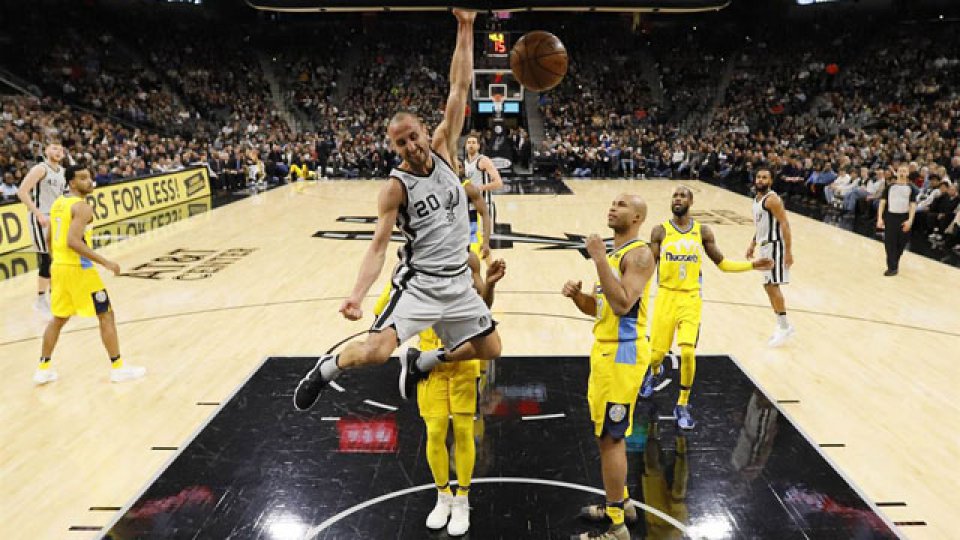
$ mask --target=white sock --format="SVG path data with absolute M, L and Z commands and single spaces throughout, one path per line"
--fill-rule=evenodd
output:
M 338 377 L 342 373 L 342 369 L 338 366 L 337 361 L 340 355 L 337 355 L 332 358 L 325 360 L 320 364 L 320 369 L 321 377 L 326 381 L 331 381 Z
M 777 313 L 777 324 L 780 329 L 788 329 L 790 325 L 787 319 L 786 313 Z
M 442 362 L 446 351 L 443 349 L 436 349 L 438 350 L 420 352 L 422 353 L 417 360 L 416 365 L 419 370 L 425 373 L 431 370 Z

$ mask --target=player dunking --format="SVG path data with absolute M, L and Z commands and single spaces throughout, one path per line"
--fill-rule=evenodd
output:
M 57 380 L 57 373 L 51 366 L 51 356 L 63 327 L 71 316 L 98 317 L 101 337 L 111 362 L 110 378 L 111 382 L 121 382 L 144 377 L 146 370 L 142 367 L 125 365 L 120 355 L 116 326 L 110 301 L 102 281 L 93 265 L 94 261 L 110 270 L 116 275 L 120 272 L 120 266 L 98 254 L 91 248 L 89 226 L 93 219 L 93 209 L 84 198 L 93 191 L 93 179 L 89 170 L 82 167 L 69 167 L 64 176 L 70 191 L 55 201 L 50 208 L 50 223 L 46 240 L 51 250 L 53 262 L 52 267 L 51 309 L 53 317 L 43 335 L 40 364 L 33 377 L 35 384 L 45 384 Z
M 32 167 L 23 180 L 18 192 L 19 200 L 29 209 L 29 222 L 30 230 L 39 262 L 38 295 L 34 307 L 39 311 L 50 314 L 50 301 L 49 297 L 51 258 L 45 236 L 50 224 L 49 217 L 51 208 L 55 200 L 65 193 L 66 185 L 62 163 L 64 157 L 64 149 L 59 143 L 53 143 L 46 145 L 44 161 Z
M 399 252 L 400 260 L 393 274 L 393 293 L 384 311 L 375 321 L 365 342 L 349 344 L 340 355 L 324 355 L 298 384 L 294 398 L 295 407 L 303 411 L 315 403 L 324 387 L 345 370 L 385 363 L 397 346 L 431 325 L 447 348 L 422 352 L 412 349 L 402 358 L 399 384 L 401 397 L 406 399 L 414 393 L 417 382 L 442 361 L 488 360 L 500 356 L 501 344 L 491 313 L 480 297 L 471 290 L 473 285 L 468 266 L 469 227 L 466 195 L 456 172 L 451 165 L 456 154 L 457 140 L 463 126 L 465 107 L 473 70 L 473 24 L 476 13 L 453 10 L 458 23 L 457 40 L 450 68 L 450 89 L 442 121 L 431 138 L 418 118 L 407 112 L 397 113 L 388 124 L 388 137 L 403 161 L 391 174 L 378 199 L 378 220 L 372 241 L 364 257 L 355 286 L 339 310 L 349 321 L 362 318 L 361 302 L 381 272 L 393 228 L 397 224 L 407 241 Z
M 587 398 L 595 435 L 600 451 L 600 459 L 606 499 L 605 513 L 613 523 L 603 534 L 582 534 L 576 539 L 630 540 L 630 533 L 625 524 L 624 506 L 628 498 L 626 486 L 627 464 L 625 438 L 632 433 L 636 399 L 650 360 L 650 346 L 646 337 L 647 297 L 649 281 L 656 265 L 648 245 L 638 239 L 640 227 L 646 218 L 646 204 L 640 197 L 623 194 L 614 199 L 608 215 L 608 225 L 614 232 L 614 248 L 608 253 L 600 236 L 592 235 L 587 239 L 586 248 L 596 267 L 598 279 L 590 295 L 582 292 L 581 282 L 569 281 L 563 287 L 563 294 L 571 299 L 580 311 L 595 318 L 594 330 L 595 341 L 591 353 Z
M 496 215 L 496 208 L 493 198 L 493 192 L 503 187 L 503 181 L 498 170 L 489 157 L 479 153 L 480 146 L 478 135 L 471 134 L 466 137 L 465 146 L 464 173 L 467 180 L 476 186 L 482 192 L 490 218 L 490 231 L 495 231 L 494 226 L 497 220 Z M 484 230 L 488 229 L 484 223 Z
M 696 370 L 695 348 L 699 337 L 702 309 L 702 268 L 704 252 L 723 272 L 742 272 L 754 269 L 766 269 L 772 267 L 772 261 L 768 259 L 753 261 L 728 261 L 719 249 L 712 229 L 689 217 L 689 211 L 693 201 L 693 191 L 685 186 L 677 186 L 672 195 L 671 208 L 674 217 L 654 227 L 651 234 L 650 248 L 658 265 L 658 288 L 651 331 L 652 358 L 650 370 L 641 390 L 641 397 L 650 397 L 660 382 L 663 374 L 662 363 L 673 342 L 675 334 L 681 353 L 680 378 L 680 392 L 674 412 L 678 426 L 682 429 L 691 429 L 696 425 L 689 408 L 689 398 Z
M 764 273 L 764 287 L 777 318 L 777 326 L 767 345 L 778 348 L 795 332 L 795 328 L 788 322 L 784 298 L 779 285 L 789 283 L 789 271 L 793 263 L 792 244 L 792 234 L 783 202 L 776 192 L 771 191 L 772 175 L 770 169 L 758 169 L 755 179 L 756 194 L 753 204 L 752 213 L 756 229 L 755 234 L 746 253 L 747 258 L 752 258 L 756 247 L 760 248 L 760 256 L 774 260 L 774 267 Z

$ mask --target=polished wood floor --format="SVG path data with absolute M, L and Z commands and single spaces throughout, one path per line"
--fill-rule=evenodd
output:
M 337 216 L 373 216 L 378 181 L 358 181 L 286 186 L 102 249 L 129 271 L 177 250 L 223 251 L 237 247 L 254 251 L 232 258 L 207 278 L 191 280 L 171 259 L 157 261 L 161 279 L 104 276 L 116 310 L 123 354 L 128 362 L 148 367 L 147 379 L 118 385 L 108 383 L 108 364 L 93 320 L 74 320 L 67 326 L 53 360 L 61 380 L 39 388 L 31 383 L 44 323 L 32 309 L 35 273 L 0 283 L 0 387 L 3 397 L 0 420 L 0 538 L 89 538 L 99 533 L 69 528 L 104 526 L 145 487 L 216 410 L 212 404 L 225 402 L 266 356 L 314 355 L 369 324 L 344 321 L 335 311 L 353 283 L 366 242 L 314 238 L 317 230 L 373 230 L 371 225 L 337 222 Z M 880 508 L 890 522 L 926 522 L 898 528 L 904 537 L 939 539 L 955 535 L 960 437 L 960 412 L 953 397 L 960 382 L 960 311 L 954 289 L 958 270 L 907 252 L 897 278 L 884 278 L 883 244 L 792 214 L 796 262 L 785 295 L 797 336 L 783 349 L 768 349 L 765 344 L 775 322 L 757 273 L 726 275 L 711 265 L 705 268 L 703 329 L 699 352 L 733 355 L 756 383 L 776 400 L 797 401 L 779 406 L 814 443 L 829 446 L 821 450 L 868 500 L 877 503 L 906 503 Z M 558 291 L 566 279 L 594 280 L 591 265 L 574 250 L 539 250 L 537 245 L 519 243 L 495 254 L 508 260 L 508 274 L 499 289 L 496 307 L 506 354 L 586 354 L 590 346 L 590 325 Z M 498 214 L 515 232 L 561 237 L 566 233 L 605 233 L 605 214 L 612 197 L 623 191 L 641 194 L 651 207 L 642 235 L 669 216 L 669 195 L 675 183 L 664 181 L 568 181 L 575 195 L 500 196 Z M 749 199 L 696 182 L 694 208 L 712 222 L 721 248 L 730 257 L 741 258 L 752 234 Z

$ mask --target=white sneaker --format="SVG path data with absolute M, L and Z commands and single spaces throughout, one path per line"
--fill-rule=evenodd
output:
M 41 295 L 37 295 L 34 305 L 34 309 L 42 314 L 47 315 L 51 315 L 51 308 L 50 304 L 49 293 Z
M 778 327 L 768 341 L 768 347 L 778 347 L 784 344 L 788 339 L 791 336 L 795 333 L 795 327 L 791 325 L 785 329 Z
M 455 496 L 453 500 L 450 519 L 446 529 L 449 536 L 462 536 L 468 531 L 470 523 L 470 514 L 468 496 Z
M 438 492 L 438 497 L 437 502 L 434 508 L 427 517 L 426 524 L 427 528 L 434 530 L 438 530 L 445 527 L 450 516 L 454 497 L 452 494 Z
M 58 380 L 58 375 L 56 371 L 51 368 L 42 370 L 37 368 L 33 376 L 33 380 L 36 385 L 41 385 Z
M 138 379 L 144 377 L 146 373 L 146 368 L 138 366 L 128 365 L 124 365 L 123 367 L 115 369 L 111 369 L 110 374 L 110 381 L 117 383 Z

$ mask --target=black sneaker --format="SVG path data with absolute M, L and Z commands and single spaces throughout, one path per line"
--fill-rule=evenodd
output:
M 294 405 L 297 410 L 305 411 L 311 408 L 317 401 L 323 388 L 328 385 L 328 381 L 325 381 L 321 375 L 320 367 L 323 362 L 328 361 L 333 361 L 335 355 L 324 355 L 319 358 L 316 364 L 300 381 L 294 393 Z
M 884 276 L 890 277 L 891 276 L 895 276 L 899 273 L 898 272 L 897 270 L 889 270 L 889 269 L 884 272 Z
M 418 382 L 427 376 L 417 366 L 417 361 L 421 354 L 420 350 L 413 348 L 409 348 L 406 353 L 400 360 L 401 367 L 399 379 L 399 390 L 402 399 L 409 400 L 412 396 L 416 395 L 416 387 Z

